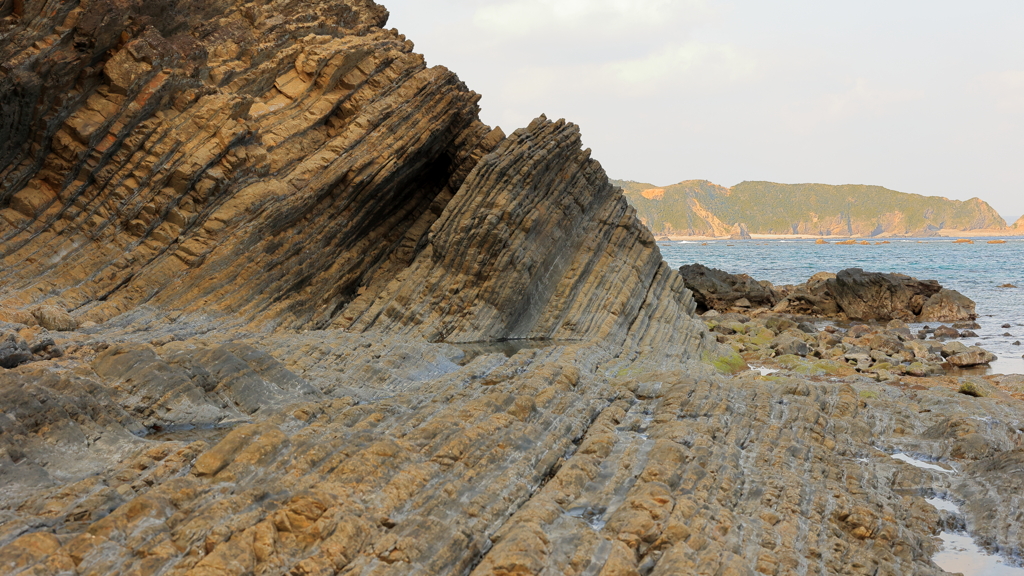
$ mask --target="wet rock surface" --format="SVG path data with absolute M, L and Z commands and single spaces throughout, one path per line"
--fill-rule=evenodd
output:
M 383 29 L 388 12 L 372 2 L 26 2 L 3 6 L 0 247 L 0 574 L 330 575 L 335 574 L 942 574 L 931 561 L 940 528 L 955 524 L 1003 551 L 1020 554 L 1018 465 L 1024 389 L 1015 378 L 926 377 L 943 360 L 944 342 L 914 339 L 906 326 L 838 328 L 753 312 L 773 297 L 732 299 L 751 314 L 718 314 L 708 325 L 693 315 L 700 304 L 582 144 L 578 127 L 542 117 L 507 137 L 477 120 L 476 96 L 444 67 L 429 68 L 403 35 Z M 939 490 L 963 503 L 961 516 L 944 517 L 924 500 Z M 889 457 L 899 451 L 933 459 L 957 474 L 920 470 Z M 744 369 L 758 358 L 782 372 L 765 377 Z M 949 358 L 978 352 L 949 348 Z

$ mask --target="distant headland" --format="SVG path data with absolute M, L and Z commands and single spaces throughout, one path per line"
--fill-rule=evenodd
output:
M 673 239 L 730 238 L 853 238 L 960 236 L 1003 236 L 1024 234 L 1024 216 L 1011 226 L 987 203 L 977 197 L 965 201 L 897 192 L 880 186 L 808 184 L 782 184 L 767 182 L 743 182 L 729 189 L 704 180 L 691 180 L 668 186 L 661 186 L 625 180 L 612 180 L 623 189 L 628 202 L 637 210 L 638 216 L 657 236 Z

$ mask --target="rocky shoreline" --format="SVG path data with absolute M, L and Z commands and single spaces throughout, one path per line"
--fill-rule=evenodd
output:
M 920 377 L 944 375 L 947 371 L 988 365 L 999 357 L 977 346 L 968 346 L 955 339 L 978 336 L 972 330 L 978 328 L 975 302 L 958 292 L 942 288 L 936 281 L 922 281 L 903 275 L 865 272 L 855 268 L 833 273 L 818 273 L 801 285 L 774 286 L 770 283 L 695 264 L 680 268 L 687 287 L 693 291 L 697 305 L 709 329 L 718 334 L 718 341 L 757 362 L 783 356 L 782 363 L 811 374 L 816 369 L 838 373 L 845 371 L 834 363 L 840 362 L 883 380 L 892 380 L 905 375 Z M 924 325 L 914 335 L 908 322 L 948 322 L 935 327 Z M 810 358 L 817 361 L 814 370 L 793 357 Z
M 801 311 L 860 315 L 840 275 L 790 290 L 741 279 L 723 314 L 700 317 L 711 298 L 664 262 L 655 240 L 583 145 L 579 127 L 543 117 L 508 135 L 479 121 L 476 95 L 445 67 L 430 67 L 400 32 L 386 29 L 388 11 L 370 0 L 25 2 L 0 6 L 0 95 L 5 105 L 0 142 L 0 575 L 328 576 L 431 574 L 621 576 L 687 574 L 938 574 L 939 533 L 955 527 L 1009 558 L 1024 556 L 1020 467 L 1024 457 L 1024 383 L 1018 377 L 914 376 L 972 351 L 907 333 L 902 324 L 807 331 Z M 890 288 L 886 314 L 917 319 L 974 314 L 969 302 L 931 283 L 893 276 L 864 284 Z M 960 504 L 955 514 L 928 504 L 939 496 Z M 776 365 L 777 373 L 745 370 L 746 362 Z M 913 466 L 898 455 L 929 461 L 940 471 Z

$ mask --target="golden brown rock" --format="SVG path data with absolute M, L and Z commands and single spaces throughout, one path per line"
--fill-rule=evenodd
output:
M 817 382 L 800 377 L 719 376 L 711 365 L 727 353 L 694 317 L 694 297 L 582 144 L 578 127 L 542 117 L 508 137 L 478 121 L 475 96 L 446 68 L 429 68 L 398 32 L 382 30 L 387 11 L 367 0 L 60 3 L 30 0 L 12 5 L 3 26 L 0 143 L 0 298 L 6 319 L 44 325 L 11 332 L 9 351 L 26 357 L 0 372 L 0 569 L 3 574 L 324 574 L 631 574 L 789 572 L 940 573 L 930 560 L 939 519 L 920 496 L 938 489 L 965 502 L 964 522 L 1008 551 L 1021 549 L 1020 535 L 983 513 L 992 496 L 971 489 L 979 481 L 1013 509 L 1021 491 L 995 468 L 1014 466 L 1020 407 L 987 399 L 893 387 L 884 403 L 864 400 L 862 380 Z M 879 446 L 945 458 L 974 458 L 957 481 L 893 461 Z M 988 427 L 983 439 L 971 425 L 983 416 Z

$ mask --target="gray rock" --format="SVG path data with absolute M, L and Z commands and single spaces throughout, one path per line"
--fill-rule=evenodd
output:
M 988 364 L 998 359 L 996 355 L 977 346 L 969 348 L 966 352 L 957 353 L 947 357 L 947 362 L 952 365 L 958 367 L 968 367 Z
M 916 361 L 910 364 L 906 369 L 906 374 L 917 377 L 924 377 L 941 375 L 945 372 L 940 365 L 936 363 Z
M 682 265 L 679 271 L 687 288 L 691 290 L 698 307 L 698 312 L 709 310 L 723 311 L 737 306 L 741 303 L 748 307 L 758 307 L 773 308 L 781 299 L 770 283 L 757 281 L 747 275 L 733 275 L 721 270 L 710 268 L 701 264 Z
M 960 354 L 968 353 L 969 351 L 968 347 L 960 341 L 953 341 L 942 346 L 941 353 L 944 358 L 948 358 L 955 355 Z
M 943 288 L 937 293 L 928 298 L 921 310 L 918 321 L 937 321 L 941 322 L 972 321 L 977 318 L 976 309 L 976 303 L 957 291 Z
M 869 341 L 869 345 L 872 350 L 880 351 L 889 356 L 905 351 L 906 347 L 897 336 L 891 333 L 880 333 L 871 337 Z
M 797 323 L 784 317 L 776 316 L 772 316 L 765 321 L 765 326 L 769 329 L 778 334 L 780 334 L 790 329 L 794 329 L 798 327 Z
M 952 327 L 961 330 L 967 329 L 970 330 L 974 330 L 981 329 L 981 325 L 974 321 L 962 321 L 960 322 L 956 322 L 952 324 Z
M 872 350 L 869 355 L 871 359 L 877 362 L 887 362 L 891 364 L 899 363 L 892 358 L 887 355 L 883 352 L 879 350 Z
M 10 333 L 0 338 L 0 367 L 9 369 L 33 361 L 34 357 L 27 344 L 24 340 L 19 338 L 14 334 Z
M 828 290 L 836 302 L 840 310 L 853 320 L 885 320 L 898 319 L 906 321 L 914 321 L 921 312 L 926 301 L 943 289 L 935 280 L 922 281 L 903 275 L 866 272 L 858 268 L 852 268 L 838 272 L 836 278 L 828 281 Z
M 802 340 L 793 336 L 787 334 L 783 334 L 772 340 L 769 344 L 769 348 L 774 349 L 777 356 L 786 355 L 793 355 L 805 357 L 811 352 L 810 346 Z
M 810 334 L 814 334 L 818 333 L 818 329 L 812 324 L 808 322 L 802 322 L 797 325 L 797 328 L 801 331 Z

